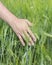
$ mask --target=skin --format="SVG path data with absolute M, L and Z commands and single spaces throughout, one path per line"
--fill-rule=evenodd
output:
M 34 45 L 34 43 L 36 40 L 36 38 L 32 32 L 29 27 L 32 26 L 32 23 L 26 19 L 20 19 L 18 18 L 9 11 L 0 1 L 0 18 L 4 20 L 5 22 L 9 24 L 18 37 L 24 47 L 25 45 L 25 41 L 24 43 L 25 38 L 25 34 L 29 39 L 28 45 Z M 23 41 L 23 39 L 24 39 L 24 40 Z

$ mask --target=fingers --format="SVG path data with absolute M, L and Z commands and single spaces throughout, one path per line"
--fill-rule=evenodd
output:
M 20 34 L 17 34 L 18 38 L 19 38 L 21 43 L 22 43 L 23 46 L 25 46 L 25 44 Z
M 32 26 L 32 23 L 30 21 L 26 20 L 26 23 L 30 26 Z
M 36 42 L 36 39 L 34 35 L 30 29 L 28 28 L 30 27 L 27 27 L 27 31 L 34 42 Z M 27 24 L 30 26 L 32 26 L 32 23 L 30 21 L 26 20 Z
M 29 46 L 34 45 L 34 40 L 36 39 L 33 34 L 30 30 L 28 30 L 29 34 L 27 33 L 27 31 L 25 31 L 22 33 L 21 34 L 17 34 L 18 37 L 23 46 L 25 46 L 25 42 L 24 42 L 24 39 L 25 41 L 27 40 L 25 40 L 25 35 L 28 37 L 28 44 Z M 25 35 L 24 34 L 25 34 Z M 30 35 L 29 35 L 30 34 Z
M 34 42 L 36 42 L 36 38 L 30 29 L 29 30 L 29 27 L 27 31 L 30 36 Z
M 34 43 L 30 36 L 27 32 L 28 31 L 24 31 L 25 35 L 27 36 L 29 40 L 27 41 L 29 42 L 28 45 L 34 45 Z
M 25 41 L 24 43 L 25 36 L 22 32 L 21 36 L 20 34 L 17 34 L 18 37 L 23 46 L 25 46 Z M 31 43 L 31 40 L 28 44 L 30 47 L 32 42 Z M 26 35 L 29 37 L 27 33 Z

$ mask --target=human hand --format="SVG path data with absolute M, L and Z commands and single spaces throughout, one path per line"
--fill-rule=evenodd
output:
M 14 18 L 12 21 L 11 26 L 13 30 L 16 34 L 20 40 L 23 46 L 25 46 L 25 41 L 24 43 L 25 37 L 26 36 L 27 36 L 29 40 L 28 43 L 28 45 L 34 45 L 35 41 L 36 43 L 36 38 L 30 29 L 29 26 L 32 26 L 32 23 L 29 21 L 25 19 L 20 19 Z
M 29 26 L 32 26 L 32 22 L 31 24 L 28 20 L 24 19 L 19 19 L 10 12 L 0 1 L 0 18 L 1 18 L 10 25 L 13 30 L 16 34 L 20 40 L 23 46 L 25 46 L 25 42 L 24 41 L 26 37 L 25 37 L 26 35 L 29 40 L 27 41 L 29 41 L 28 44 L 29 45 L 34 45 L 34 43 L 36 40 L 36 39 L 34 35 L 30 29 Z M 3 10 L 4 10 L 4 11 L 3 12 Z

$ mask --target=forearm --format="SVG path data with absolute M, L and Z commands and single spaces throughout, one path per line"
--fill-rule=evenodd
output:
M 0 1 L 0 18 L 2 19 L 9 24 L 13 23 L 12 22 L 12 18 L 13 19 L 16 17 L 4 6 Z M 14 16 L 14 18 L 12 17 Z

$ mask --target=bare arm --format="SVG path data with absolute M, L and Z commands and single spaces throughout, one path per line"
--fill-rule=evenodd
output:
M 10 25 L 12 23 L 12 19 L 15 19 L 12 17 L 16 17 L 3 5 L 0 1 L 0 18 L 2 19 Z
M 29 38 L 29 42 L 28 45 L 34 45 L 34 43 L 36 40 L 36 39 L 32 32 L 29 28 L 30 25 L 31 27 L 32 23 L 31 24 L 28 20 L 24 19 L 20 19 L 13 15 L 0 1 L 0 18 L 2 19 L 9 24 L 18 37 L 20 40 L 23 46 L 25 45 L 25 42 L 22 40 L 25 39 L 25 35 Z

